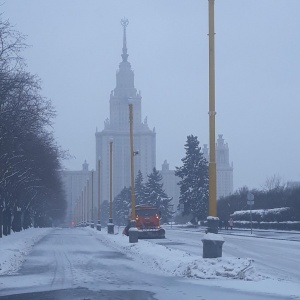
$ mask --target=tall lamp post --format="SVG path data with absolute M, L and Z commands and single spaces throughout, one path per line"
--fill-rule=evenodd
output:
M 82 220 L 81 225 L 83 228 L 84 224 L 84 192 L 82 189 L 81 198 L 81 202 L 82 210 L 81 208 L 82 216 Z
M 87 198 L 87 183 L 84 188 L 84 199 L 85 215 L 85 221 L 84 226 L 87 226 L 88 222 L 88 213 Z
M 112 151 L 113 139 L 111 138 L 109 139 L 110 157 L 110 178 L 109 182 L 110 186 L 110 199 L 109 216 L 109 222 L 107 226 L 108 228 L 108 233 L 110 234 L 114 234 L 114 226 L 112 216 Z
M 78 228 L 81 224 L 81 205 L 80 196 L 78 197 L 77 206 L 78 206 L 77 211 L 78 212 L 77 215 L 77 226 Z
M 99 157 L 98 164 L 98 208 L 97 210 L 98 214 L 97 229 L 99 231 L 101 231 L 100 213 L 100 159 Z
M 222 256 L 222 246 L 224 242 L 223 238 L 216 235 L 212 235 L 210 234 L 217 234 L 218 232 L 219 220 L 217 216 L 216 186 L 216 175 L 215 142 L 215 117 L 216 113 L 215 108 L 215 55 L 214 34 L 215 36 L 214 27 L 214 0 L 208 0 L 209 10 L 208 8 L 209 20 L 209 141 L 210 145 L 209 158 L 209 215 L 207 218 L 207 222 L 208 226 L 207 230 L 210 235 L 209 235 L 205 235 L 202 239 L 203 245 L 203 258 L 216 258 Z
M 215 143 L 215 117 L 216 113 L 215 108 L 215 51 L 214 34 L 215 36 L 214 27 L 214 0 L 209 0 L 209 141 L 210 145 L 209 150 L 209 207 L 208 230 L 209 232 L 216 233 L 218 232 L 218 225 L 219 221 L 217 217 L 216 188 L 216 166 Z
M 252 205 L 254 205 L 254 196 L 253 194 L 249 192 L 247 195 L 247 203 L 250 207 L 250 215 L 251 231 L 251 235 L 252 233 L 252 229 L 253 225 L 252 218 Z
M 87 179 L 86 190 L 86 197 L 87 213 L 87 226 L 91 225 L 90 224 L 90 202 L 89 195 L 90 197 L 89 190 L 89 179 Z
M 91 195 L 92 205 L 90 206 L 92 206 L 91 210 L 92 208 L 91 213 L 91 228 L 94 228 L 94 170 L 92 170 L 91 175 L 92 175 L 91 178 L 92 183 L 91 184 Z
M 128 100 L 129 104 L 129 114 L 130 134 L 130 153 L 131 173 L 131 220 L 129 232 L 129 241 L 130 243 L 134 243 L 138 242 L 138 231 L 136 227 L 135 210 L 135 202 L 134 181 L 134 159 L 133 138 L 133 102 L 131 98 Z

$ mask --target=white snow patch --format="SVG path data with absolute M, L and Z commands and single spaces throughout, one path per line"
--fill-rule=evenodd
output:
M 0 275 L 9 275 L 14 274 L 18 271 L 22 264 L 26 255 L 31 252 L 33 245 L 37 243 L 40 239 L 49 233 L 53 229 L 49 228 L 30 228 L 21 232 L 13 233 L 12 231 L 11 235 L 3 236 L 0 240 L 1 241 L 0 246 L 1 259 L 0 260 Z
M 222 235 L 221 234 L 207 233 L 206 235 L 205 233 L 202 239 L 202 241 L 206 240 L 215 241 L 220 241 L 224 242 L 224 239 Z
M 110 235 L 103 231 L 96 231 L 87 227 L 86 230 L 89 230 L 99 237 L 105 244 L 118 250 L 143 264 L 146 264 L 153 269 L 159 269 L 162 271 L 171 275 L 180 276 L 191 278 L 212 279 L 233 279 L 258 280 L 262 278 L 262 276 L 257 274 L 252 264 L 253 260 L 249 258 L 223 258 L 207 258 L 205 259 L 200 256 L 192 255 L 187 252 L 152 243 L 145 240 L 140 240 L 136 243 L 130 244 L 128 237 L 121 234 Z

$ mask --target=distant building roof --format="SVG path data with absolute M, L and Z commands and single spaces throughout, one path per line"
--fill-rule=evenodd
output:
M 300 187 L 300 181 L 290 181 L 288 182 L 287 183 L 287 188 L 293 188 L 291 189 L 296 188 Z

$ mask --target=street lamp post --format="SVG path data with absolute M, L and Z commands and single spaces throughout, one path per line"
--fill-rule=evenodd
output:
M 80 226 L 81 218 L 81 204 L 80 197 L 79 195 L 77 202 L 77 227 Z
M 91 195 L 92 193 L 91 197 L 92 203 L 91 207 L 92 205 L 91 218 L 91 228 L 94 228 L 94 170 L 92 170 L 91 179 L 92 182 L 91 187 Z
M 99 231 L 101 231 L 100 213 L 100 159 L 99 157 L 98 164 L 98 208 L 97 210 L 98 214 L 97 229 Z
M 251 235 L 252 233 L 252 229 L 253 227 L 252 222 L 253 224 L 252 219 L 252 205 L 254 205 L 254 196 L 253 194 L 249 192 L 247 195 L 247 203 L 250 207 L 250 216 L 251 230 Z
M 129 232 L 129 241 L 130 243 L 134 243 L 138 242 L 138 232 L 136 227 L 135 210 L 135 203 L 134 182 L 134 160 L 133 139 L 133 104 L 132 99 L 129 99 L 129 114 L 130 134 L 130 152 L 131 172 L 131 220 Z
M 77 201 L 76 210 L 76 214 L 77 216 L 76 221 L 77 219 L 76 223 L 76 227 L 80 226 L 81 213 L 80 209 L 81 207 L 80 197 L 78 197 Z
M 110 234 L 114 234 L 114 226 L 112 216 L 112 150 L 113 140 L 114 139 L 110 138 L 109 142 L 110 148 L 110 181 L 110 199 L 109 216 L 109 222 L 107 226 L 108 228 L 108 233 Z
M 215 217 L 217 216 L 216 199 L 216 174 L 215 135 L 215 114 L 216 116 L 215 107 L 215 61 L 214 28 L 214 0 L 209 0 L 209 141 L 210 145 L 209 150 L 209 216 Z
M 85 217 L 84 212 L 84 190 L 82 190 L 81 200 L 82 204 L 81 202 L 82 208 L 82 220 L 81 225 L 83 228 L 84 224 Z
M 91 225 L 90 224 L 90 202 L 89 195 L 90 197 L 89 188 L 89 179 L 87 179 L 86 192 L 86 197 L 87 213 L 87 226 Z
M 77 228 L 78 222 L 78 198 L 75 204 L 74 211 L 74 215 L 75 225 Z
M 210 145 L 209 150 L 209 215 L 207 218 L 207 223 L 208 225 L 207 232 L 211 234 L 218 234 L 219 219 L 217 216 L 216 185 L 216 166 L 215 139 L 215 117 L 216 113 L 215 108 L 215 51 L 214 38 L 215 34 L 214 29 L 214 0 L 208 0 L 209 10 L 208 9 L 209 17 L 209 141 Z M 206 235 L 202 238 L 203 246 L 203 258 L 216 258 L 222 256 L 222 246 L 224 242 L 223 238 L 216 235 Z
M 208 226 L 207 231 L 213 233 L 218 233 L 219 220 L 217 216 L 216 186 L 216 166 L 215 133 L 215 117 L 216 113 L 215 108 L 215 47 L 214 38 L 215 34 L 214 29 L 214 0 L 209 0 L 209 144 L 210 142 L 209 151 L 209 211 L 207 220 Z
M 84 190 L 84 199 L 85 215 L 85 219 L 84 226 L 87 226 L 88 222 L 88 213 L 87 198 L 87 185 L 85 185 Z

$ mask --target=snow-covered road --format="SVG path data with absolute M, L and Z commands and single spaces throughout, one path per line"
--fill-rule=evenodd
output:
M 201 241 L 199 237 L 179 231 L 168 232 L 169 239 L 162 241 L 170 244 L 165 247 L 146 241 L 140 241 L 136 244 L 129 244 L 128 238 L 120 234 L 114 235 L 108 235 L 105 230 L 99 232 L 94 229 L 88 228 L 62 229 L 57 228 L 46 230 L 32 229 L 1 239 L 0 249 L 1 253 L 0 262 L 0 269 L 0 299 L 11 300 L 20 299 L 24 300 L 47 299 L 65 300 L 88 299 L 141 299 L 172 299 L 207 300 L 211 299 L 252 300 L 300 299 L 300 294 L 295 283 L 276 279 L 264 280 L 256 274 L 251 282 L 233 278 L 226 275 L 239 270 L 247 260 L 241 260 L 231 257 L 214 260 L 201 258 Z M 176 245 L 187 249 L 187 242 L 194 243 L 191 248 L 193 252 L 187 251 L 171 250 Z M 191 277 L 185 272 L 188 270 L 197 276 Z M 33 247 L 30 254 L 30 243 Z M 217 279 L 205 279 L 205 274 L 209 278 Z M 19 265 L 23 266 L 18 270 Z

